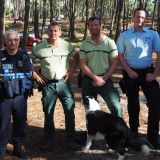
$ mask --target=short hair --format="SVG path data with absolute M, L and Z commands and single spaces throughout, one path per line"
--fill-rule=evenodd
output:
M 16 34 L 18 37 L 19 39 L 20 37 L 19 33 L 15 30 L 8 30 L 7 32 L 6 30 L 4 37 L 4 41 L 6 41 L 9 35 L 12 34 Z
M 91 22 L 95 20 L 98 20 L 99 22 L 99 24 L 101 24 L 101 20 L 100 16 L 93 16 L 89 18 L 88 21 L 88 26 L 90 21 Z
M 61 27 L 59 23 L 54 21 L 50 23 L 48 27 L 49 30 L 49 26 L 50 27 L 53 26 L 51 27 L 58 26 L 61 31 Z
M 141 7 L 137 8 L 134 10 L 133 16 L 134 15 L 135 17 L 136 12 L 139 11 L 144 11 L 146 13 L 146 17 L 148 14 L 147 10 Z

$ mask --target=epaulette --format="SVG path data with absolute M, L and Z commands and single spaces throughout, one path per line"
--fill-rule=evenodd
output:
M 155 31 L 157 30 L 151 27 L 148 28 L 151 30 Z

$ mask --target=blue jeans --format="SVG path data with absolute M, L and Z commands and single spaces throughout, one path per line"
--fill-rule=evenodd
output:
M 43 109 L 45 117 L 44 124 L 44 130 L 45 138 L 49 139 L 53 137 L 55 133 L 54 118 L 54 113 L 55 105 L 58 97 L 62 105 L 64 110 L 65 118 L 65 122 L 66 128 L 67 138 L 71 138 L 75 136 L 75 119 L 74 110 L 75 104 L 73 92 L 72 92 L 70 84 L 63 81 L 60 81 L 56 83 L 49 83 L 42 87 L 42 99 Z
M 93 86 L 92 84 L 93 80 L 90 78 L 86 76 L 84 76 L 82 82 L 82 92 L 83 96 L 91 96 L 95 98 L 96 100 L 97 98 L 97 94 L 100 94 L 102 98 L 103 98 L 112 114 L 116 115 L 117 116 L 122 117 L 122 109 L 119 102 L 120 102 L 120 98 L 118 90 L 114 87 L 112 80 L 110 79 L 107 81 L 106 82 L 103 86 L 99 87 L 100 86 Z
M 22 147 L 23 141 L 25 137 L 25 130 L 24 132 L 25 126 L 26 114 L 27 100 L 24 96 L 16 96 L 15 98 L 11 99 L 6 99 L 0 100 L 0 150 L 5 150 L 8 142 L 8 133 L 11 120 L 11 116 L 12 116 L 13 122 L 13 129 L 12 140 L 14 148 L 17 148 Z

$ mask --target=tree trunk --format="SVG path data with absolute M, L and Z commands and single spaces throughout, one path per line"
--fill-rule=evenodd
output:
M 28 35 L 29 30 L 28 32 L 29 24 L 29 16 L 30 4 L 30 0 L 25 0 L 25 9 L 24 24 L 23 37 L 21 47 L 23 48 L 21 49 L 26 49 L 26 43 Z
M 0 38 L 1 36 L 0 41 L 0 51 L 2 49 L 4 45 L 3 41 L 4 29 L 4 20 L 5 6 L 5 0 L 1 0 L 0 11 Z
M 157 30 L 160 35 L 160 0 L 158 0 L 157 14 Z
M 87 26 L 88 20 L 88 14 L 89 16 L 88 8 L 89 8 L 88 4 L 88 0 L 85 1 L 86 7 L 86 16 L 85 20 L 86 18 L 85 24 L 85 28 L 84 32 L 83 41 L 86 37 L 87 33 L 87 28 L 88 24 Z
M 156 10 L 157 2 L 157 0 L 154 1 L 154 6 L 152 19 L 152 28 L 154 28 L 154 22 Z
M 69 20 L 70 22 L 69 21 L 70 25 L 69 36 L 71 41 L 75 39 L 76 38 L 75 33 L 75 18 L 76 6 L 77 2 L 76 4 L 77 1 L 75 0 L 71 0 L 70 3 L 69 7 L 70 6 Z
M 46 5 L 47 0 L 43 0 L 43 20 L 41 32 L 41 37 L 43 35 L 44 31 L 45 23 L 46 23 L 47 9 L 47 3 Z
M 116 30 L 115 41 L 116 41 L 121 31 L 121 25 L 122 27 L 121 23 L 122 19 L 121 20 L 122 16 L 123 4 L 123 0 L 119 0 L 118 3 L 118 15 L 117 26 Z
M 34 19 L 34 33 L 36 38 L 39 38 L 39 1 L 37 0 L 35 0 L 35 6 Z
M 51 14 L 50 19 L 50 24 L 53 20 L 53 0 L 50 0 L 50 16 Z
M 109 36 L 112 37 L 112 33 L 114 26 L 116 14 L 117 4 L 117 0 L 116 0 L 114 4 L 114 8 L 112 14 L 112 18 L 110 30 Z

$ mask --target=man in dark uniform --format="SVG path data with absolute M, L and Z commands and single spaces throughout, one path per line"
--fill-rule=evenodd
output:
M 12 115 L 13 123 L 13 128 L 12 141 L 14 149 L 13 154 L 18 157 L 24 159 L 28 156 L 27 155 L 24 151 L 22 147 L 24 138 L 25 138 L 25 130 L 24 132 L 25 126 L 26 115 L 27 99 L 27 93 L 31 88 L 31 81 L 29 78 L 33 69 L 33 67 L 29 56 L 26 51 L 22 51 L 17 48 L 19 48 L 19 44 L 20 38 L 17 32 L 13 31 L 8 31 L 5 35 L 4 42 L 5 40 L 6 49 L 1 51 L 0 54 L 0 160 L 4 159 L 6 147 L 7 147 L 8 139 L 8 134 L 9 126 L 11 121 L 11 117 Z

